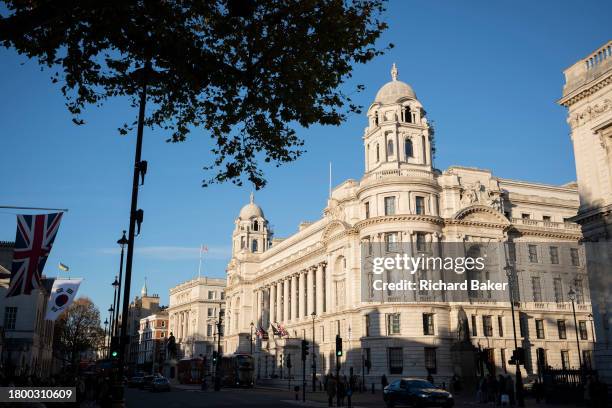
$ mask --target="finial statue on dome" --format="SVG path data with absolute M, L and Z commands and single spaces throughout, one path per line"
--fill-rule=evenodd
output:
M 398 73 L 398 71 L 395 63 L 393 63 L 391 71 L 392 80 L 395 81 L 397 81 Z
M 250 203 L 253 204 L 254 202 L 254 194 L 252 191 L 250 194 Z

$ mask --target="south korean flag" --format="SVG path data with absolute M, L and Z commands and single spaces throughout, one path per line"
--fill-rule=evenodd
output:
M 55 279 L 47 305 L 47 311 L 45 319 L 55 321 L 60 314 L 69 307 L 73 301 L 82 280 L 83 279 Z

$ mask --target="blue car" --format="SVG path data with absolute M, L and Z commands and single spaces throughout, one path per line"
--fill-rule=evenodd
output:
M 440 407 L 449 408 L 453 406 L 454 402 L 452 394 L 445 390 L 436 387 L 426 380 L 413 378 L 404 378 L 393 382 L 384 388 L 383 395 L 384 400 L 387 407 L 391 408 L 402 405 L 421 408 L 428 407 Z

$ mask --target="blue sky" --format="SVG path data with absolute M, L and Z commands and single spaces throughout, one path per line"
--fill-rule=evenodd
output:
M 563 70 L 611 38 L 609 18 L 612 13 L 612 3 L 604 1 L 577 3 L 568 1 L 391 1 L 385 17 L 390 27 L 382 41 L 395 43 L 395 49 L 365 66 L 357 66 L 351 84 L 364 83 L 367 90 L 352 97 L 367 108 L 379 87 L 391 79 L 389 72 L 392 62 L 397 62 L 400 79 L 412 85 L 436 127 L 437 147 L 436 166 L 442 169 L 454 164 L 491 169 L 496 176 L 557 184 L 575 180 L 574 161 L 564 109 L 554 102 L 561 96 Z M 134 135 L 119 136 L 115 129 L 137 113 L 122 101 L 115 101 L 100 109 L 88 109 L 86 126 L 73 126 L 58 87 L 50 83 L 49 75 L 11 50 L 0 49 L 0 167 L 3 177 L 0 205 L 13 205 L 68 208 L 44 273 L 55 276 L 59 261 L 71 266 L 71 275 L 85 278 L 80 294 L 89 296 L 105 311 L 112 301 L 111 283 L 119 265 L 116 241 L 128 222 Z M 136 241 L 132 296 L 139 291 L 146 275 L 150 293 L 160 293 L 163 305 L 168 303 L 168 288 L 197 275 L 199 244 L 204 243 L 211 249 L 204 260 L 204 274 L 223 277 L 230 250 L 233 222 L 252 188 L 226 185 L 201 188 L 204 165 L 210 162 L 208 136 L 198 132 L 182 144 L 167 144 L 163 132 L 146 130 L 142 157 L 150 162 L 146 183 L 141 190 L 139 206 L 146 211 L 142 234 Z M 280 238 L 295 232 L 300 221 L 318 219 L 326 202 L 329 161 L 333 162 L 333 184 L 363 175 L 362 133 L 366 123 L 364 115 L 353 115 L 340 127 L 315 127 L 300 131 L 309 151 L 298 162 L 279 168 L 267 167 L 268 186 L 255 197 Z M 14 240 L 15 231 L 14 211 L 0 209 L 0 240 Z

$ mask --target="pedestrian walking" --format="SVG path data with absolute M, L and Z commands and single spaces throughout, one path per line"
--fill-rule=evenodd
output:
M 327 384 L 328 406 L 329 407 L 333 407 L 333 402 L 336 395 L 336 385 L 335 380 L 332 374 L 331 373 L 328 377 Z

